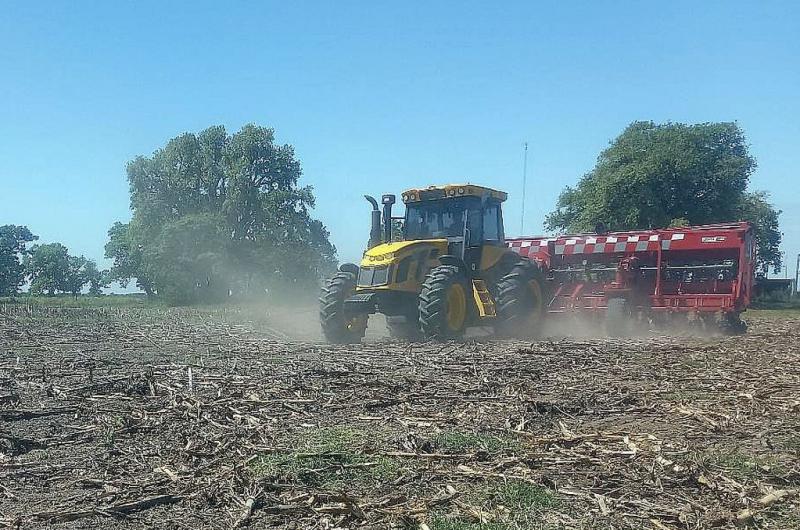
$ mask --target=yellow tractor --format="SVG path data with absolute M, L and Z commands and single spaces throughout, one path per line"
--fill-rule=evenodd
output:
M 465 184 L 437 186 L 408 190 L 401 195 L 406 208 L 404 217 L 392 217 L 395 195 L 382 195 L 383 213 L 374 197 L 364 196 L 372 205 L 372 219 L 369 243 L 360 264 L 342 264 L 335 275 L 324 284 L 320 299 L 320 321 L 326 340 L 335 343 L 358 343 L 365 335 L 369 314 L 384 313 L 391 336 L 397 338 L 442 340 L 461 337 L 469 326 L 493 326 L 499 335 L 534 336 L 539 330 L 546 302 L 544 278 L 538 266 L 510 250 L 505 244 L 501 203 L 507 199 L 507 193 L 476 185 Z

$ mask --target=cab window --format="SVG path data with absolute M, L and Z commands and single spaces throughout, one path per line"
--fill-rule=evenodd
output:
M 473 246 L 480 245 L 483 240 L 482 229 L 482 217 L 481 210 L 477 208 L 468 210 L 467 216 L 468 214 L 467 226 L 469 229 L 469 238 L 468 245 Z
M 496 205 L 487 205 L 483 210 L 483 239 L 487 241 L 499 241 L 503 239 L 502 230 L 499 213 L 500 213 L 499 206 L 495 204 Z
M 474 207 L 475 199 L 470 197 L 439 200 L 423 201 L 407 205 L 404 228 L 404 235 L 406 240 L 413 240 L 433 238 L 445 238 L 462 236 L 464 232 L 464 213 Z

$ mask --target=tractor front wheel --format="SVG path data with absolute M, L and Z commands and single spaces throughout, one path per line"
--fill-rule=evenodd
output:
M 344 303 L 345 299 L 354 294 L 356 286 L 356 275 L 350 272 L 339 271 L 324 286 L 319 299 L 320 305 L 319 313 L 322 330 L 325 337 L 329 342 L 338 344 L 357 343 L 365 336 L 368 315 L 349 315 L 345 312 Z
M 459 267 L 452 265 L 441 265 L 432 269 L 428 274 L 423 284 L 419 297 L 419 327 L 424 337 L 442 340 L 461 337 L 465 330 L 469 314 L 468 295 L 471 295 L 466 277 Z

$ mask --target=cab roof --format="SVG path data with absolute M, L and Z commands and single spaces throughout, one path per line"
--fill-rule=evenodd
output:
M 404 203 L 441 199 L 453 197 L 473 196 L 474 197 L 495 199 L 501 202 L 507 200 L 507 193 L 486 187 L 467 183 L 468 184 L 451 184 L 436 186 L 430 186 L 426 188 L 413 188 L 405 191 L 402 195 L 402 199 Z

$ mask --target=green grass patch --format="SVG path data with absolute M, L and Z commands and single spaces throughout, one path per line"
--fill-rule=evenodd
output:
M 386 482 L 396 477 L 400 469 L 400 465 L 396 460 L 380 456 L 374 458 L 354 453 L 344 453 L 328 456 L 303 457 L 293 454 L 267 455 L 258 460 L 252 467 L 253 472 L 261 478 L 268 478 L 283 482 L 300 482 L 310 486 L 314 486 L 337 489 L 350 486 L 367 486 L 374 483 Z
M 348 427 L 332 427 L 317 429 L 309 432 L 305 438 L 304 445 L 310 450 L 318 452 L 341 452 L 362 447 L 370 441 L 370 435 L 364 431 Z
M 506 523 L 498 522 L 484 522 L 486 523 L 475 522 L 454 518 L 449 518 L 442 516 L 435 516 L 427 525 L 433 530 L 511 530 L 515 528 Z
M 13 297 L 0 297 L 0 304 L 6 304 L 39 307 L 82 308 L 103 308 L 144 307 L 150 305 L 159 305 L 154 301 L 148 301 L 145 294 L 136 294 L 120 295 L 116 294 L 99 296 L 81 295 L 75 297 L 70 294 L 60 294 L 51 296 L 39 295 L 21 294 Z
M 448 453 L 463 453 L 481 450 L 491 453 L 514 449 L 518 445 L 516 441 L 508 438 L 480 433 L 476 433 L 453 431 L 448 431 L 435 435 L 432 440 L 437 447 L 443 452 Z
M 396 477 L 401 468 L 400 463 L 389 457 L 364 455 L 350 452 L 318 456 L 305 456 L 301 453 L 285 453 L 265 455 L 251 464 L 251 470 L 258 478 L 265 478 L 281 482 L 300 482 L 306 485 L 334 489 L 339 489 L 352 486 L 363 487 L 392 480 Z
M 746 321 L 748 316 L 769 319 L 793 318 L 800 317 L 800 300 L 797 301 L 781 304 L 774 305 L 773 307 L 759 307 L 755 306 L 750 308 L 744 315 Z
M 468 530 L 545 529 L 556 528 L 545 520 L 546 513 L 560 506 L 560 501 L 555 492 L 542 486 L 519 480 L 497 481 L 480 484 L 474 484 L 471 490 L 463 492 L 461 498 L 463 502 L 486 514 L 487 522 L 478 522 L 473 519 L 454 514 L 435 513 L 428 523 L 432 530 Z
M 694 459 L 697 464 L 715 471 L 720 471 L 737 480 L 751 479 L 765 474 L 774 475 L 780 475 L 786 473 L 783 465 L 775 455 L 749 454 L 739 451 L 732 451 L 724 452 L 709 450 L 695 456 Z
M 493 504 L 505 506 L 513 511 L 517 510 L 528 511 L 534 510 L 541 511 L 558 506 L 559 502 L 554 492 L 547 488 L 526 482 L 513 480 L 505 483 L 496 490 L 495 498 Z
M 373 432 L 368 432 L 348 427 L 333 427 L 311 430 L 306 433 L 293 445 L 298 448 L 293 452 L 265 454 L 250 464 L 251 472 L 258 477 L 284 482 L 299 482 L 311 486 L 336 489 L 373 486 L 377 483 L 387 482 L 396 478 L 402 467 L 398 459 L 363 452 L 372 450 L 372 444 L 379 443 L 381 437 Z

